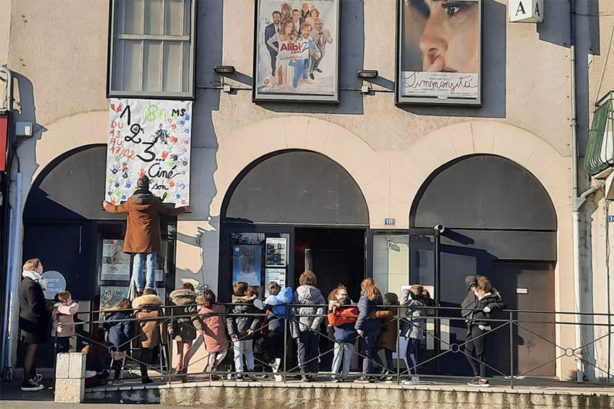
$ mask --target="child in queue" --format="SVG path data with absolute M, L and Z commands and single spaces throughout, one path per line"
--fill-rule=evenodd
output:
M 333 382 L 341 382 L 346 380 L 349 373 L 356 335 L 356 331 L 354 327 L 359 313 L 358 307 L 351 305 L 351 301 L 348 296 L 347 288 L 340 284 L 329 296 L 328 318 L 329 324 L 333 327 L 335 341 L 333 362 L 331 370 L 332 374 L 331 378 Z

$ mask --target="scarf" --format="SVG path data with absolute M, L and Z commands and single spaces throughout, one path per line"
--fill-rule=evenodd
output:
M 29 278 L 36 282 L 40 284 L 39 282 L 42 278 L 42 276 L 32 271 L 29 271 L 26 270 L 22 271 L 22 277 L 25 278 Z

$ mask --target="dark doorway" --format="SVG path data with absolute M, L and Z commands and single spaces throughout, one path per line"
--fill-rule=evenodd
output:
M 298 283 L 298 278 L 303 271 L 310 268 L 315 272 L 318 278 L 318 285 L 325 298 L 339 284 L 344 284 L 348 289 L 350 297 L 356 301 L 360 295 L 360 283 L 365 277 L 365 229 L 331 229 L 295 228 L 295 283 Z
M 554 310 L 554 266 L 556 262 L 556 238 L 557 222 L 554 207 L 546 190 L 530 172 L 508 159 L 491 155 L 474 155 L 451 162 L 432 174 L 422 187 L 412 206 L 410 221 L 412 228 L 430 228 L 441 223 L 446 229 L 440 236 L 439 272 L 440 294 L 436 294 L 442 307 L 458 307 L 468 291 L 463 280 L 466 275 L 486 275 L 501 293 L 509 309 L 524 309 L 550 311 Z M 504 325 L 489 336 L 488 364 L 495 369 L 490 371 L 492 375 L 510 374 L 510 357 L 516 374 L 555 376 L 555 366 L 553 362 L 537 367 L 555 357 L 555 346 L 543 339 L 554 341 L 553 315 L 532 316 L 519 314 L 518 319 L 542 321 L 542 326 L 529 325 L 513 329 L 513 348 L 509 348 L 510 338 L 510 325 Z M 435 278 L 427 276 L 434 270 L 429 268 L 434 248 L 427 239 L 411 240 L 410 269 L 412 281 L 428 285 L 435 282 Z M 463 345 L 466 335 L 466 325 L 458 310 L 445 311 L 446 320 L 442 321 L 441 340 L 442 353 L 453 344 Z M 440 359 L 438 374 L 470 375 L 470 368 L 462 353 L 449 353 Z M 492 318 L 508 318 L 510 313 L 500 313 Z

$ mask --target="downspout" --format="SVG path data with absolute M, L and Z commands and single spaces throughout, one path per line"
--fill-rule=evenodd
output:
M 582 319 L 580 315 L 582 310 L 581 305 L 581 292 L 580 287 L 581 283 L 580 238 L 580 210 L 586 200 L 588 194 L 583 197 L 578 195 L 579 186 L 578 181 L 579 174 L 578 170 L 577 127 L 577 121 L 576 80 L 576 41 L 575 0 L 570 0 L 570 82 L 571 94 L 570 98 L 571 104 L 572 161 L 573 182 L 572 195 L 574 202 L 572 215 L 573 223 L 573 258 L 574 262 L 573 267 L 575 317 L 576 327 L 574 328 L 575 338 L 576 378 L 577 382 L 583 382 L 582 347 Z

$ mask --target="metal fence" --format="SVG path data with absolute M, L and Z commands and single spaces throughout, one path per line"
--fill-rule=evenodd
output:
M 470 377 L 468 358 L 487 366 L 490 378 L 513 388 L 518 380 L 536 375 L 545 367 L 553 368 L 568 359 L 568 368 L 575 368 L 578 360 L 591 382 L 610 382 L 612 375 L 610 370 L 611 356 L 611 315 L 595 313 L 580 314 L 571 312 L 504 310 L 485 320 L 490 327 L 479 336 L 489 339 L 487 359 L 481 360 L 468 356 L 466 339 L 462 339 L 462 331 L 466 329 L 466 320 L 460 316 L 460 307 L 424 307 L 425 315 L 419 319 L 425 323 L 424 338 L 420 345 L 422 358 L 416 365 L 409 363 L 402 348 L 403 341 L 399 334 L 403 321 L 408 319 L 405 306 L 379 306 L 380 309 L 393 311 L 391 325 L 396 326 L 396 356 L 393 360 L 393 367 L 387 367 L 381 359 L 366 356 L 360 347 L 361 335 L 356 335 L 356 346 L 353 352 L 353 361 L 371 360 L 374 370 L 368 374 L 355 371 L 350 373 L 349 380 L 365 375 L 372 381 L 400 383 L 411 378 L 410 372 L 448 379 Z M 172 353 L 174 341 L 164 333 L 160 334 L 162 342 L 155 353 L 155 360 L 141 348 L 139 338 L 146 334 L 134 334 L 124 344 L 120 373 L 129 374 L 136 368 L 158 373 L 153 378 L 162 382 L 214 380 L 218 377 L 237 380 L 286 381 L 297 379 L 310 380 L 306 375 L 322 381 L 330 380 L 333 375 L 326 365 L 321 365 L 317 373 L 300 370 L 311 362 L 324 363 L 334 352 L 336 340 L 326 331 L 301 328 L 318 338 L 318 354 L 304 362 L 297 362 L 297 342 L 293 339 L 291 325 L 300 325 L 299 317 L 326 317 L 327 314 L 294 314 L 284 317 L 276 317 L 283 325 L 282 351 L 277 350 L 276 355 L 280 356 L 279 365 L 257 353 L 254 358 L 258 371 L 250 370 L 238 373 L 228 364 L 197 373 L 189 369 L 200 365 L 212 355 L 205 350 L 204 355 L 196 357 L 194 351 L 198 346 L 195 341 L 186 374 L 174 371 Z M 148 322 L 160 323 L 164 329 L 176 323 L 180 319 L 193 318 L 195 314 L 183 315 L 177 312 L 186 306 L 167 305 L 161 307 L 164 313 L 160 317 L 141 319 L 133 317 L 121 320 L 109 320 L 104 317 L 110 310 L 81 312 L 77 315 L 88 319 L 75 321 L 75 327 L 86 326 L 75 332 L 78 340 L 110 354 L 116 349 L 100 337 L 101 326 L 128 322 L 133 328 Z M 235 314 L 228 311 L 238 304 L 222 304 L 228 312 L 199 315 L 200 320 L 212 316 L 265 318 L 265 311 L 248 314 Z M 576 339 L 565 332 L 583 330 L 583 345 L 568 345 Z M 539 344 L 547 353 L 527 357 L 523 347 L 527 350 Z M 264 326 L 260 326 L 253 334 L 244 336 L 241 340 L 248 338 L 263 339 Z M 233 342 L 227 336 L 227 361 L 233 361 Z M 111 379 L 118 363 L 107 359 L 106 367 L 110 369 Z M 328 305 L 309 305 L 309 307 L 321 307 L 327 310 Z M 306 306 L 289 304 L 290 309 Z M 151 331 L 160 331 L 160 326 L 156 325 Z M 544 328 L 548 328 L 549 335 L 544 335 Z M 135 310 L 123 310 L 133 315 Z M 193 327 L 191 322 L 181 324 Z M 524 356 L 517 356 L 519 350 Z M 582 318 L 576 322 L 578 314 Z

